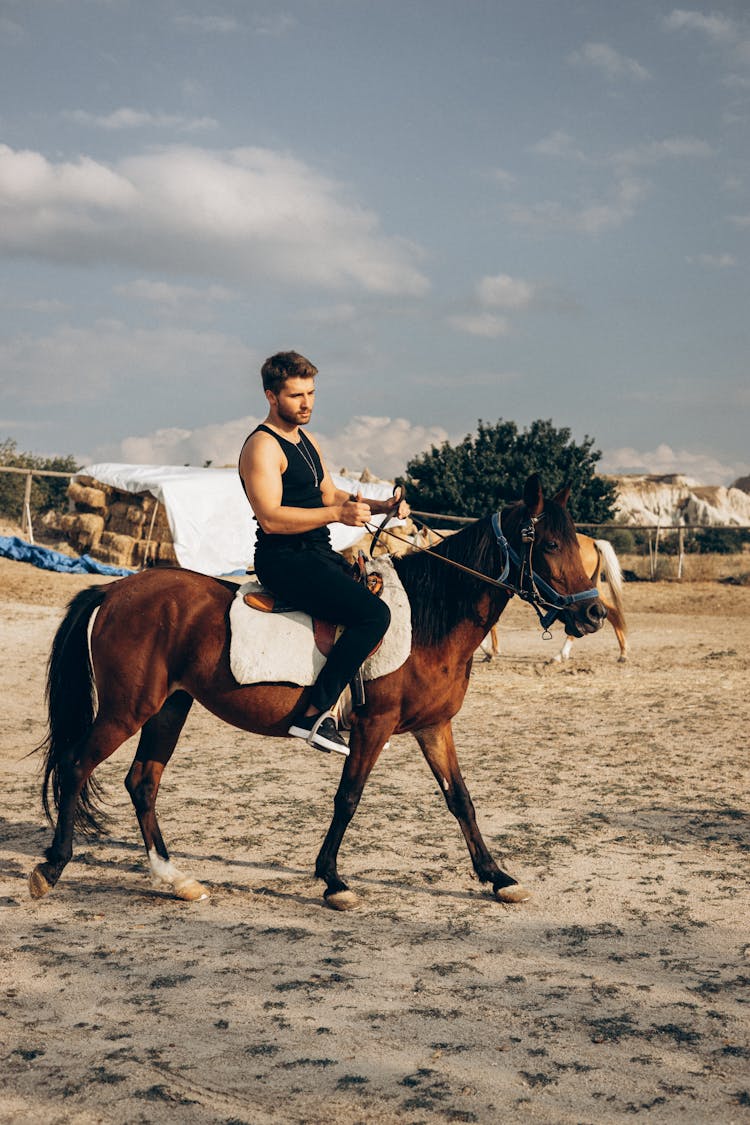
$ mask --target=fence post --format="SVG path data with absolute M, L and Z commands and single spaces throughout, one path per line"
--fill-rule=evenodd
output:
M 28 542 L 33 544 L 34 543 L 30 504 L 32 483 L 32 472 L 30 469 L 26 474 L 23 505 L 22 524 L 22 532 L 26 531 Z
M 678 532 L 678 571 L 677 576 L 680 581 L 683 576 L 684 552 L 684 528 L 680 525 Z

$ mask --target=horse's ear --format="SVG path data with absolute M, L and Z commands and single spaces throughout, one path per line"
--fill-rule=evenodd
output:
M 571 487 L 570 483 L 566 483 L 562 489 L 553 497 L 553 502 L 557 504 L 564 509 L 566 508 L 571 492 Z
M 544 500 L 540 478 L 538 474 L 534 473 L 528 479 L 524 487 L 523 500 L 531 518 L 537 518 L 542 514 L 544 507 Z

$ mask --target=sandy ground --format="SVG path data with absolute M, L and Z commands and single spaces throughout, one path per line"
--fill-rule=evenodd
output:
M 195 708 L 161 789 L 160 819 L 175 860 L 211 886 L 210 901 L 186 905 L 150 888 L 137 826 L 122 784 L 134 746 L 126 746 L 99 770 L 111 799 L 112 835 L 82 843 L 55 892 L 37 903 L 27 896 L 26 876 L 50 838 L 40 811 L 36 759 L 23 757 L 44 734 L 43 666 L 66 600 L 94 579 L 59 576 L 0 559 L 3 724 L 0 739 L 0 1048 L 0 1123 L 336 1123 L 551 1122 L 741 1122 L 750 1119 L 750 957 L 747 667 L 750 656 L 750 589 L 711 584 L 631 584 L 626 590 L 633 657 L 622 666 L 611 629 L 578 643 L 569 665 L 549 664 L 560 640 L 543 642 L 530 610 L 513 604 L 501 621 L 502 658 L 475 667 L 466 703 L 455 724 L 462 764 L 488 845 L 536 895 L 524 906 L 501 906 L 473 879 L 463 840 L 412 738 L 397 737 L 373 774 L 341 852 L 342 869 L 364 901 L 358 911 L 341 915 L 327 908 L 310 871 L 329 819 L 340 763 L 292 742 L 248 737 Z

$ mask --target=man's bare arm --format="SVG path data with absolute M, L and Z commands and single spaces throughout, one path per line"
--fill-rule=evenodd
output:
M 283 488 L 281 479 L 284 468 L 284 455 L 275 439 L 262 431 L 253 435 L 245 444 L 240 461 L 240 474 L 255 515 L 263 531 L 269 534 L 299 534 L 337 522 L 353 526 L 364 526 L 370 518 L 371 510 L 367 503 L 353 500 L 347 494 L 333 488 L 333 492 L 321 489 L 324 506 L 316 509 L 298 508 L 282 505 Z

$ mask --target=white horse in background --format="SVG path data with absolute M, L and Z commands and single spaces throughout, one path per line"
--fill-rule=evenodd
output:
M 627 661 L 628 647 L 622 597 L 623 589 L 623 576 L 620 564 L 612 544 L 606 540 L 596 540 L 588 536 L 578 533 L 577 537 L 585 570 L 597 587 L 603 575 L 610 589 L 600 597 L 608 612 L 607 621 L 614 629 L 620 649 L 619 662 Z M 485 637 L 480 646 L 485 655 L 485 661 L 492 660 L 499 652 L 497 627 L 493 626 L 489 634 Z M 569 659 L 573 645 L 574 637 L 566 635 L 562 648 L 552 659 L 557 663 Z

